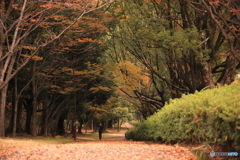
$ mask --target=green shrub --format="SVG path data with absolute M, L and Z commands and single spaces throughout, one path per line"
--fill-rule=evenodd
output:
M 196 92 L 195 94 L 185 95 L 184 94 L 182 98 L 178 99 L 171 100 L 170 103 L 157 112 L 155 115 L 151 116 L 145 121 L 136 128 L 127 132 L 126 137 L 127 139 L 140 140 L 162 140 L 168 142 L 179 142 L 183 141 L 192 142 L 206 142 L 211 144 L 216 143 L 223 145 L 230 145 L 234 149 L 240 151 L 240 84 L 231 85 L 209 90 L 205 90 L 201 92 Z
M 140 123 L 142 124 L 140 125 L 136 128 L 130 130 L 126 132 L 125 136 L 127 139 L 131 139 L 139 141 L 144 140 L 154 140 L 150 133 L 151 133 L 152 130 L 148 128 L 150 127 L 148 126 L 149 124 L 144 123 Z
M 137 127 L 138 126 L 142 123 L 141 122 L 135 121 L 130 121 L 129 123 Z

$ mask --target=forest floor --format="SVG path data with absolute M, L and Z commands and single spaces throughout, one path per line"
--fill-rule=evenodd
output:
M 123 129 L 119 132 L 115 129 L 108 129 L 107 133 L 103 133 L 103 139 L 98 141 L 98 134 L 94 133 L 90 130 L 85 130 L 86 134 L 78 134 L 75 142 L 71 136 L 63 139 L 62 137 L 56 137 L 54 140 L 41 137 L 37 137 L 39 139 L 11 138 L 0 139 L 0 160 L 74 160 L 141 160 L 198 160 L 187 147 L 182 147 L 178 145 L 170 145 L 160 144 L 152 142 L 129 141 L 125 139 L 124 134 L 127 129 Z M 84 133 L 84 129 L 82 132 Z

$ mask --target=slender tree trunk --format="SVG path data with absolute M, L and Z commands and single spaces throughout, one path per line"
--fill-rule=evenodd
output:
M 47 128 L 48 130 L 48 116 L 47 116 L 48 114 L 48 110 L 47 109 L 45 110 L 46 114 L 45 112 L 44 123 L 44 136 L 46 137 L 48 132 Z
M 94 130 L 94 120 L 91 120 L 91 129 L 89 130 Z
M 71 120 L 68 120 L 67 123 L 67 130 L 68 132 L 71 131 Z
M 62 136 L 65 135 L 64 122 L 65 119 L 64 118 L 60 116 L 58 120 L 57 127 L 57 134 Z
M 58 123 L 60 116 L 61 115 L 63 110 L 53 119 L 52 123 L 53 122 L 51 127 L 53 128 L 51 128 L 52 132 L 52 137 L 55 137 L 58 132 Z M 63 124 L 62 125 L 63 127 Z M 63 128 L 64 130 L 64 127 Z
M 36 127 L 36 119 L 37 103 L 37 98 L 38 94 L 37 93 L 36 78 L 35 74 L 36 70 L 36 65 L 37 61 L 34 61 L 33 66 L 33 73 L 32 71 L 33 78 L 32 82 L 33 94 L 33 107 L 31 119 L 31 135 L 33 136 L 37 136 Z
M 48 100 L 48 96 L 47 94 L 43 97 L 45 97 L 43 100 L 43 105 L 42 114 L 41 119 L 42 117 L 41 134 L 42 134 L 46 137 L 48 134 L 48 121 L 49 113 L 50 109 L 49 109 L 52 103 L 52 97 L 51 95 L 49 99 Z
M 32 107 L 33 103 L 33 98 L 28 97 L 23 100 L 25 100 L 25 104 L 24 104 L 26 111 L 26 119 L 25 128 L 25 132 L 28 134 L 30 134 L 30 130 L 31 120 L 33 105 Z
M 48 130 L 50 130 L 50 133 L 52 137 L 55 137 L 56 135 L 56 124 L 55 120 L 52 120 L 50 127 L 52 127 Z
M 50 128 L 49 129 L 49 130 L 51 133 L 54 138 L 56 134 L 57 123 L 59 119 L 59 118 L 63 112 L 65 108 L 64 105 L 65 107 L 65 103 L 68 99 L 69 98 L 65 98 L 58 106 L 53 112 L 55 113 L 51 113 L 51 114 L 48 119 L 48 123 Z
M 34 96 L 33 105 L 32 113 L 31 117 L 31 121 L 30 130 L 31 128 L 30 132 L 32 136 L 37 136 L 37 132 L 35 131 L 37 131 L 36 122 L 36 115 L 37 105 L 36 98 L 37 100 L 36 96 Z
M 1 90 L 0 101 L 0 137 L 5 137 L 4 126 L 4 119 L 5 111 L 6 97 L 7 87 L 6 85 L 6 89 Z M 0 27 L 0 57 L 4 56 L 3 55 L 4 49 L 5 44 L 4 46 L 5 39 L 4 32 L 4 28 L 2 27 Z M 2 12 L 5 8 L 3 7 L 5 7 L 4 2 L 0 2 L 1 3 L 0 7 L 2 11 L 1 10 L 0 14 L 0 18 L 4 23 L 5 14 Z M 0 67 L 3 68 L 3 62 L 0 62 Z M 0 75 L 0 76 L 4 76 L 2 75 Z
M 75 129 L 74 124 L 74 118 L 72 118 L 71 121 L 71 132 L 69 132 L 73 134 L 73 139 L 74 137 L 74 127 Z
M 14 108 L 13 121 L 12 133 L 13 137 L 16 137 L 17 126 L 17 122 L 18 108 L 19 99 L 20 98 L 16 97 Z
M 48 110 L 46 106 L 43 108 L 42 114 L 42 118 L 41 133 L 46 137 L 47 137 L 48 125 Z
M 16 97 L 15 90 L 15 84 L 13 85 L 12 96 L 12 101 L 11 99 L 12 103 L 11 112 L 11 117 L 10 117 L 7 129 L 5 130 L 5 134 L 8 135 L 8 134 L 12 134 L 13 137 L 14 135 L 13 134 L 14 120 L 14 113 L 16 105 L 15 102 Z
M 5 110 L 5 106 L 6 100 L 4 100 L 6 97 L 6 93 L 3 92 L 7 92 L 3 90 L 5 89 L 1 90 L 0 101 L 0 137 L 5 137 L 4 128 L 4 120 Z M 5 41 L 4 31 L 3 33 L 4 28 L 2 27 L 0 27 L 0 57 L 2 57 L 3 53 L 4 39 Z M 4 10 L 5 4 L 4 6 L 4 2 L 0 2 L 1 3 L 0 7 L 2 11 Z M 5 16 L 3 13 L 3 12 L 0 12 L 0 18 L 2 21 Z M 0 66 L 2 69 L 3 65 L 3 62 L 0 62 Z M 4 96 L 5 94 L 5 98 Z
M 16 133 L 19 133 L 23 131 L 22 124 L 21 125 L 22 119 L 22 110 L 23 100 L 21 97 L 18 102 L 17 116 L 17 120 L 15 121 L 17 122 L 16 129 Z
M 120 118 L 118 116 L 118 132 L 120 132 Z
M 81 121 L 78 127 L 78 133 L 82 134 L 82 126 Z
M 7 81 L 9 82 L 10 80 L 11 73 L 13 70 L 14 63 L 16 58 L 16 55 L 13 54 L 13 55 L 7 57 L 5 62 L 4 66 L 0 66 L 2 67 L 0 70 L 0 84 L 1 84 Z M 6 100 L 7 96 L 8 84 L 7 82 L 5 86 L 4 84 L 1 91 L 0 104 L 0 108 L 1 106 L 0 113 L 0 137 L 5 137 L 5 126 L 4 128 L 5 114 Z
M 1 91 L 0 104 L 1 109 L 0 107 L 0 137 L 5 137 L 5 130 L 4 126 L 5 118 L 4 119 L 5 111 L 6 101 L 7 93 L 8 85 L 7 85 L 4 87 L 3 88 Z
M 78 129 L 78 133 L 81 133 L 82 135 L 82 126 L 84 121 L 83 120 L 80 120 L 79 124 L 80 122 Z
M 113 119 L 112 119 L 107 122 L 108 126 L 106 127 L 111 128 L 112 128 L 113 123 Z
M 15 77 L 14 80 L 14 106 L 13 110 L 14 110 L 13 114 L 14 112 L 13 117 L 13 128 L 12 133 L 13 137 L 16 137 L 17 120 L 17 116 L 19 97 L 17 91 L 17 77 Z

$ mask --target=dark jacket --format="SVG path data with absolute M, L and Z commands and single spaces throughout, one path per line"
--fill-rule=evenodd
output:
M 103 126 L 101 125 L 97 126 L 99 127 L 98 131 L 101 132 L 103 132 Z

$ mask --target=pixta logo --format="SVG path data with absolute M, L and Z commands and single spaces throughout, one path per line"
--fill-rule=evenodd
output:
M 210 152 L 210 156 L 213 157 L 215 156 L 215 152 L 211 151 L 213 152 Z
M 210 156 L 212 157 L 217 156 L 238 156 L 238 152 L 212 152 L 214 151 L 210 152 Z

